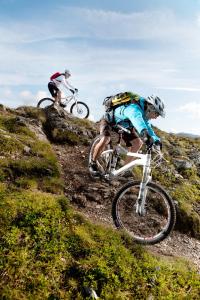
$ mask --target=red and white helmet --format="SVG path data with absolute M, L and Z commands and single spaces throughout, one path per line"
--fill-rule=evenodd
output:
M 160 116 L 165 117 L 165 106 L 162 100 L 157 96 L 152 95 L 152 96 L 147 97 L 146 99 L 147 103 L 151 104 L 154 108 L 155 110 Z

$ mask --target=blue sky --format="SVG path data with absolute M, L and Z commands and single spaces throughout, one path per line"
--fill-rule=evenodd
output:
M 106 96 L 127 90 L 131 90 L 145 97 L 152 94 L 158 95 L 166 102 L 166 118 L 155 121 L 155 125 L 168 132 L 188 132 L 200 135 L 200 0 L 122 0 L 96 0 L 69 1 L 65 0 L 50 1 L 0 0 L 0 102 L 11 107 L 16 107 L 22 105 L 36 105 L 38 98 L 49 95 L 47 85 L 50 75 L 57 71 L 62 71 L 66 68 L 70 69 L 72 76 L 69 82 L 79 89 L 79 98 L 89 104 L 91 112 L 91 117 L 97 121 L 103 113 L 102 101 Z

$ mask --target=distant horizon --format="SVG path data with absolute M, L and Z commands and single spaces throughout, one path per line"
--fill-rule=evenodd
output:
M 79 98 L 90 106 L 91 120 L 98 120 L 104 114 L 102 102 L 105 97 L 123 91 L 133 91 L 144 97 L 154 94 L 159 96 L 166 104 L 166 118 L 159 118 L 153 121 L 154 125 L 167 132 L 189 132 L 200 136 L 200 0 L 192 1 L 182 0 L 170 1 L 148 0 L 112 0 L 108 1 L 82 0 L 54 0 L 28 2 L 24 0 L 0 0 L 1 7 L 0 16 L 0 98 L 5 105 L 13 106 L 28 105 L 36 106 L 38 100 L 43 97 L 50 96 L 47 87 L 50 76 L 57 71 L 63 72 L 65 68 L 70 70 L 72 75 L 69 81 L 73 86 L 79 89 Z

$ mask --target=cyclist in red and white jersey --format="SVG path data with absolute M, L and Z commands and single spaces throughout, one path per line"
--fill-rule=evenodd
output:
M 61 93 L 60 89 L 59 89 L 61 85 L 68 89 L 69 90 L 73 93 L 78 92 L 78 89 L 74 88 L 72 85 L 71 86 L 67 80 L 71 75 L 70 71 L 66 69 L 64 73 L 57 72 L 53 74 L 50 78 L 50 82 L 48 83 L 48 87 L 49 91 L 54 99 L 55 99 L 55 105 L 60 104 L 58 105 L 63 106 L 65 105 L 61 103 Z

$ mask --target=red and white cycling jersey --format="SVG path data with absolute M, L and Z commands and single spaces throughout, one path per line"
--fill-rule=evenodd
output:
M 75 90 L 75 88 L 71 85 L 70 85 L 66 79 L 64 74 L 57 72 L 53 74 L 50 78 L 51 81 L 54 82 L 54 83 L 57 87 L 58 89 L 60 85 L 63 85 L 65 88 Z

